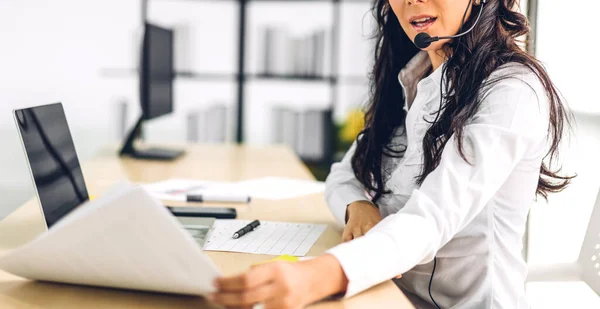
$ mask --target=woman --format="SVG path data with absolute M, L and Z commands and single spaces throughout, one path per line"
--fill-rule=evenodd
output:
M 569 120 L 557 91 L 540 64 L 517 46 L 517 39 L 528 32 L 527 18 L 515 11 L 517 0 L 416 0 L 381 0 L 374 3 L 374 15 L 379 23 L 370 103 L 365 118 L 365 127 L 341 163 L 334 164 L 327 180 L 326 200 L 335 217 L 345 225 L 342 244 L 311 260 L 295 264 L 264 264 L 238 276 L 218 279 L 216 283 L 218 292 L 211 295 L 215 301 L 229 307 L 247 307 L 262 302 L 266 308 L 298 308 L 324 297 L 340 293 L 349 297 L 381 282 L 402 275 L 395 282 L 418 308 L 527 308 L 524 292 L 526 265 L 521 256 L 522 241 L 528 209 L 535 197 L 564 189 L 572 177 L 559 175 L 543 161 L 555 159 L 563 131 Z M 412 43 L 420 32 L 433 36 L 444 36 L 466 32 L 472 28 L 470 32 L 454 39 L 437 41 L 420 51 Z

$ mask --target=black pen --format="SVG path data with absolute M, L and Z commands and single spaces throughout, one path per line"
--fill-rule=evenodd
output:
M 257 220 L 252 221 L 252 222 L 245 226 L 244 227 L 233 234 L 233 239 L 237 239 L 240 237 L 241 237 L 249 232 L 250 232 L 257 228 L 260 224 L 261 223 Z

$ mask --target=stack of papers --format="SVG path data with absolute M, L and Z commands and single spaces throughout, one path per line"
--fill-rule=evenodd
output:
M 203 252 L 194 239 L 165 207 L 140 187 L 135 187 L 128 184 L 120 184 L 101 197 L 80 206 L 56 224 L 46 233 L 25 245 L 0 258 L 0 268 L 15 275 L 31 279 L 76 284 L 193 295 L 202 295 L 215 291 L 211 283 L 220 273 L 213 263 Z

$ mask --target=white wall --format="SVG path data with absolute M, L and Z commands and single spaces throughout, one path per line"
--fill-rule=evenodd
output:
M 128 32 L 139 25 L 139 1 L 78 1 L 58 0 L 52 1 L 30 0 L 2 0 L 0 5 L 0 40 L 2 47 L 0 54 L 0 124 L 0 139 L 2 143 L 0 157 L 0 218 L 33 194 L 23 157 L 11 117 L 11 110 L 20 107 L 60 101 L 64 103 L 79 153 L 85 159 L 100 146 L 114 140 L 113 123 L 110 103 L 114 101 L 114 94 L 107 91 L 98 73 L 100 68 L 111 65 L 120 66 L 127 64 Z
M 0 55 L 0 113 L 0 138 L 3 150 L 0 155 L 0 218 L 33 195 L 32 187 L 11 116 L 11 110 L 15 108 L 57 102 L 63 103 L 80 158 L 85 161 L 101 148 L 120 142 L 117 104 L 125 99 L 130 105 L 129 121 L 130 126 L 139 114 L 137 77 L 134 73 L 120 77 L 108 77 L 103 73 L 108 69 L 136 68 L 138 60 L 140 34 L 142 30 L 140 1 L 122 1 L 116 0 L 94 1 L 59 0 L 2 0 L 0 4 L 0 38 L 3 46 Z M 160 119 L 149 125 L 149 139 L 160 141 L 184 141 L 185 125 L 181 111 L 191 102 L 201 103 L 221 99 L 220 92 L 231 96 L 233 88 L 227 85 L 206 83 L 199 85 L 189 81 L 177 81 L 175 97 L 179 104 L 174 115 Z M 209 10 L 197 9 L 199 18 L 205 18 L 212 13 L 214 24 L 219 15 L 209 4 Z M 160 9 L 161 1 L 151 1 L 150 14 Z M 214 36 L 225 38 L 218 30 L 207 32 Z M 217 46 L 224 45 L 218 40 L 210 44 Z M 235 33 L 229 33 L 230 41 L 235 37 Z M 189 1 L 178 1 L 184 4 Z
M 578 18 L 574 28 L 569 21 L 576 16 L 581 16 L 582 10 L 589 12 L 600 12 L 600 2 L 593 0 L 578 1 L 576 5 L 567 5 L 559 1 L 539 1 L 537 44 L 537 55 L 546 67 L 552 79 L 572 109 L 580 117 L 575 137 L 570 145 L 565 143 L 563 160 L 567 172 L 576 172 L 580 175 L 574 182 L 573 186 L 562 194 L 553 197 L 549 206 L 541 205 L 534 210 L 536 217 L 532 223 L 536 228 L 532 243 L 531 262 L 536 263 L 569 262 L 577 257 L 593 201 L 597 192 L 600 181 L 598 177 L 600 152 L 598 141 L 600 134 L 600 128 L 592 126 L 594 113 L 600 115 L 600 97 L 596 94 L 600 81 L 598 74 L 600 67 L 595 55 L 600 48 L 598 39 L 587 40 L 590 33 L 597 29 L 597 21 L 593 18 Z
M 600 2 L 593 0 L 578 0 L 575 5 L 569 5 L 564 2 L 557 1 L 539 0 L 537 44 L 537 56 L 546 66 L 553 80 L 567 99 L 574 111 L 589 113 L 600 113 L 600 96 L 596 95 L 600 78 L 597 73 L 600 68 L 600 63 L 597 57 L 597 53 L 600 48 L 600 41 L 593 36 L 599 28 L 596 18 L 576 18 L 575 22 L 571 23 L 572 18 L 588 14 L 583 12 L 591 12 L 595 15 L 600 9 Z
M 105 0 L 99 1 L 54 0 L 1 0 L 0 8 L 0 40 L 2 47 L 0 58 L 0 138 L 2 143 L 0 155 L 0 219 L 34 194 L 11 116 L 11 109 L 54 102 L 63 102 L 80 158 L 84 161 L 106 145 L 119 143 L 117 104 L 125 99 L 130 104 L 129 121 L 130 126 L 139 114 L 136 74 L 107 75 L 106 69 L 136 68 L 141 28 L 140 1 Z M 237 68 L 238 9 L 236 1 L 185 1 L 149 0 L 149 21 L 170 27 L 188 24 L 188 71 L 233 74 Z M 329 105 L 330 89 L 325 83 L 251 81 L 246 90 L 246 139 L 251 144 L 266 144 L 271 140 L 269 122 L 260 120 L 268 116 L 268 106 L 273 103 L 286 102 L 293 104 Z M 175 113 L 148 123 L 146 138 L 151 141 L 162 142 L 185 141 L 185 113 L 216 101 L 230 105 L 233 113 L 238 89 L 233 81 L 202 81 L 190 79 L 178 79 L 175 83 Z M 286 23 L 292 31 L 300 33 L 321 26 L 331 26 L 332 3 L 294 3 L 270 2 L 250 2 L 248 21 L 247 69 L 251 72 L 257 67 L 259 51 L 258 32 L 262 26 L 273 23 Z M 341 53 L 339 59 L 341 74 L 364 74 L 368 65 L 370 43 L 365 45 L 369 17 L 363 26 L 362 20 L 369 7 L 367 3 L 344 4 L 343 13 Z M 337 90 L 340 96 L 337 117 L 342 119 L 345 109 L 364 102 L 366 89 L 363 85 L 347 84 Z M 229 139 L 233 140 L 233 125 L 229 132 Z
M 582 17 L 600 11 L 600 2 L 593 0 L 585 0 L 573 2 L 539 0 L 537 34 L 537 56 L 545 65 L 552 79 L 576 115 L 576 127 L 571 142 L 563 144 L 561 156 L 565 173 L 578 173 L 577 177 L 569 188 L 563 192 L 551 196 L 549 204 L 541 203 L 533 207 L 531 214 L 530 264 L 536 265 L 574 262 L 578 257 L 600 182 L 600 114 L 600 98 L 597 93 L 600 82 L 600 63 L 595 55 L 600 48 L 600 41 L 590 37 L 598 29 L 597 20 L 593 18 Z M 533 283 L 528 285 L 528 293 L 531 299 L 532 308 L 564 308 L 568 306 L 580 308 L 598 308 L 600 300 L 591 289 L 580 283 Z

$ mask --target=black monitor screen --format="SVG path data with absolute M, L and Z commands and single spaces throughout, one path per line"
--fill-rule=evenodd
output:
M 145 31 L 142 70 L 142 106 L 145 119 L 152 119 L 172 112 L 173 108 L 173 31 L 149 24 L 147 24 Z
M 88 200 L 88 194 L 80 165 L 67 122 L 62 104 L 54 104 L 24 109 L 15 110 L 15 121 L 20 132 L 27 157 L 47 226 L 50 227 L 79 205 Z

